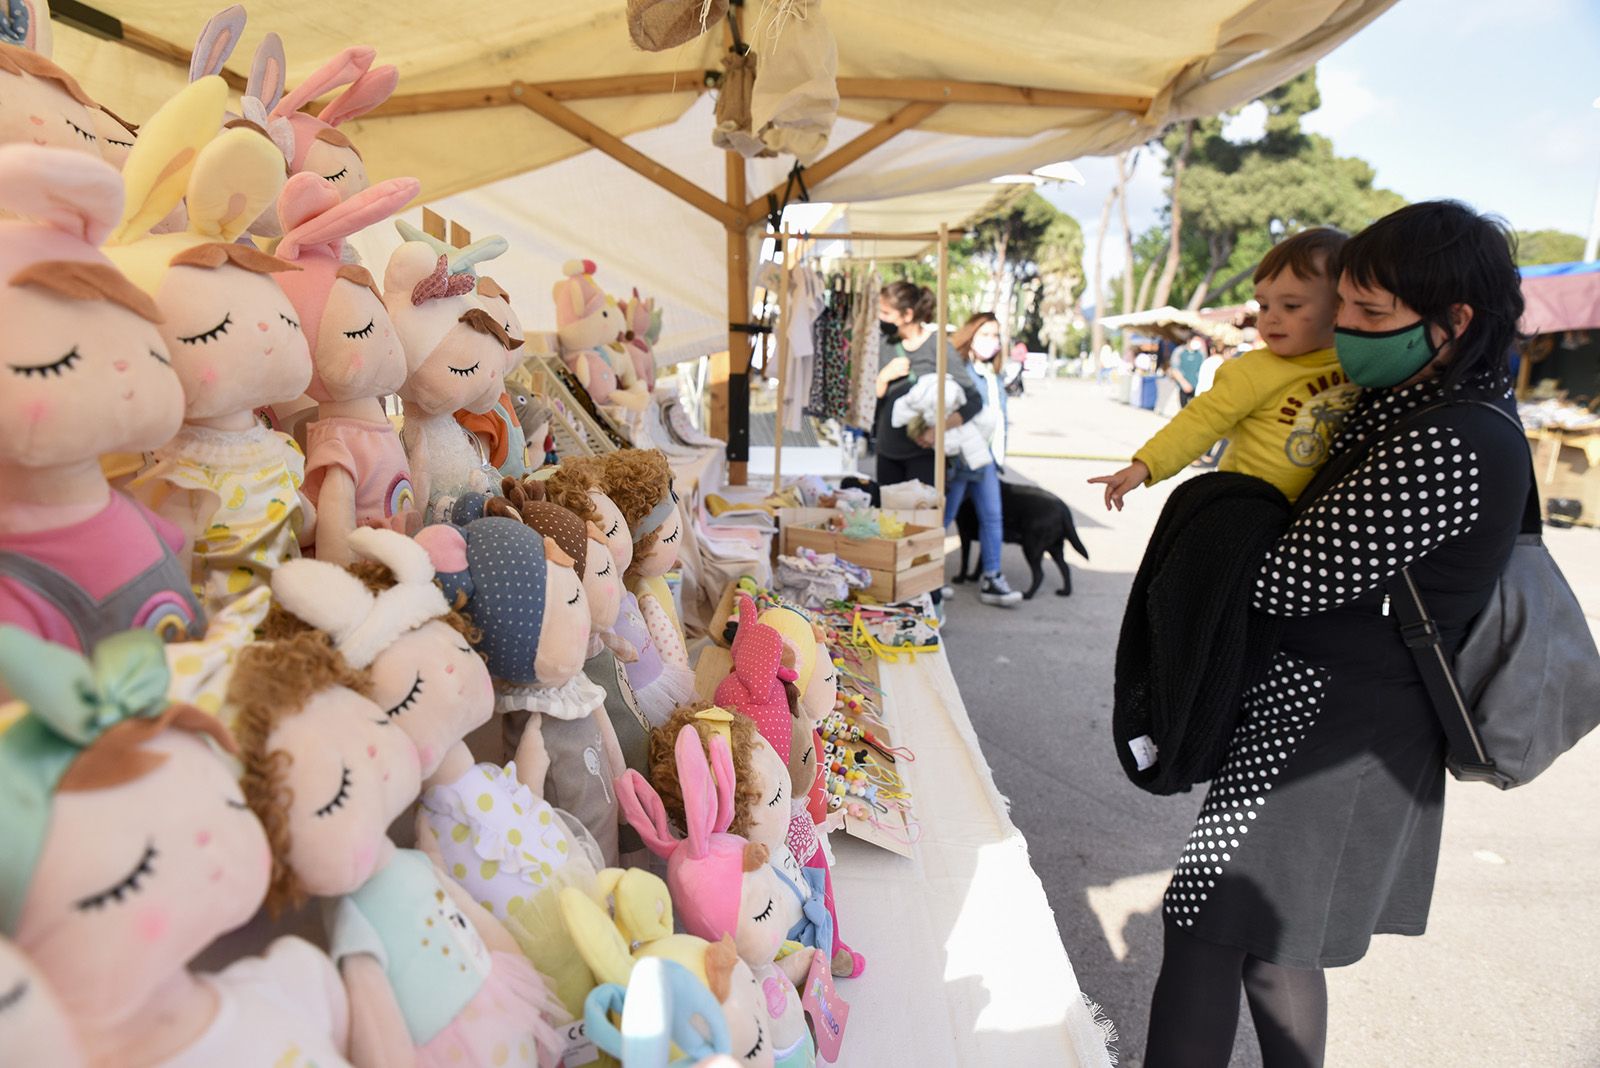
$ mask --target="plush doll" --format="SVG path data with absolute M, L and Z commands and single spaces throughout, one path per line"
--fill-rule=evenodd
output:
M 112 633 L 131 628 L 155 629 L 171 641 L 200 636 L 205 618 L 178 555 L 184 547 L 182 532 L 110 487 L 98 463 L 100 455 L 151 450 L 169 441 L 183 420 L 184 396 L 159 327 L 160 313 L 147 295 L 114 268 L 97 247 L 122 212 L 122 179 L 108 163 L 77 153 L 28 145 L 0 145 L 0 210 L 38 220 L 0 222 L 0 322 L 11 324 L 0 344 L 9 372 L 0 393 L 0 623 L 12 623 L 70 647 L 87 650 Z
M 702 982 L 678 962 L 659 958 L 649 958 L 639 961 L 630 971 L 627 985 L 609 982 L 596 987 L 587 997 L 584 1015 L 586 1036 L 600 1050 L 628 1065 L 692 1068 L 704 1058 L 719 1057 L 730 1064 L 731 1041 L 722 1007 Z M 687 1056 L 673 1060 L 672 1048 L 680 1048 Z M 612 1022 L 612 1017 L 620 1017 L 620 1028 Z
M 827 950 L 807 949 L 784 956 L 781 969 L 774 961 L 787 938 L 806 932 L 813 945 L 832 941 L 826 911 L 803 912 L 805 893 L 770 863 L 767 848 L 726 832 L 733 819 L 736 778 L 727 740 L 718 734 L 711 737 L 709 762 L 694 726 L 685 724 L 676 741 L 677 777 L 683 794 L 685 839 L 673 838 L 662 801 L 643 777 L 631 771 L 617 783 L 626 815 L 652 851 L 667 859 L 667 881 L 678 917 L 689 934 L 715 941 L 731 935 L 739 955 L 762 985 L 770 1016 L 776 1065 L 811 1064 L 814 1051 L 797 993 L 818 954 L 826 960 Z
M 98 107 L 72 76 L 41 53 L 11 44 L 0 43 L 0 145 L 19 144 L 65 149 L 101 158 L 94 112 Z
M 242 960 L 216 975 L 192 975 L 186 967 L 211 941 L 248 921 L 265 896 L 271 867 L 267 836 L 244 802 L 233 773 L 217 751 L 236 752 L 232 738 L 215 717 L 166 700 L 167 675 L 160 641 L 142 630 L 113 635 L 96 646 L 91 659 L 13 628 L 0 628 L 0 679 L 28 705 L 28 713 L 0 737 L 0 783 L 4 784 L 5 851 L 0 852 L 0 931 L 13 938 L 53 987 L 90 1063 L 189 1067 L 274 1062 L 292 1054 L 320 1064 L 343 1065 L 349 1013 L 343 988 L 329 958 L 299 938 L 279 938 L 264 957 Z M 55 1057 L 33 1061 L 5 1042 L 7 1063 L 59 1063 Z
M 592 898 L 570 889 L 561 893 L 561 910 L 581 954 L 598 981 L 626 986 L 636 965 L 647 959 L 675 961 L 708 989 L 723 1010 L 730 1048 L 738 1064 L 767 1067 L 775 1063 L 763 989 L 749 966 L 740 957 L 730 937 L 713 942 L 691 935 L 674 933 L 673 902 L 660 878 L 640 869 L 601 872 L 599 893 Z M 702 1037 L 711 1038 L 716 1032 L 708 1027 Z
M 347 538 L 356 526 L 380 526 L 405 532 L 420 526 L 409 467 L 400 439 L 384 410 L 381 398 L 399 388 L 406 380 L 406 357 L 374 281 L 365 268 L 341 261 L 342 244 L 349 235 L 398 211 L 421 187 L 415 179 L 390 179 L 342 202 L 338 190 L 317 176 L 297 174 L 288 180 L 279 199 L 279 214 L 286 232 L 275 253 L 300 269 L 278 279 L 294 305 L 313 359 L 313 376 L 305 393 L 319 404 L 317 417 L 306 429 L 305 495 L 314 502 L 318 519 L 314 547 L 317 557 L 339 564 L 350 560 Z
M 629 589 L 637 596 L 641 612 L 664 661 L 688 668 L 688 660 L 682 628 L 677 615 L 674 599 L 664 576 L 676 565 L 683 535 L 683 518 L 672 483 L 672 471 L 665 455 L 658 450 L 625 449 L 599 456 L 602 489 L 620 508 L 634 542 L 632 558 L 624 574 Z
M 398 70 L 393 66 L 371 67 L 377 52 L 367 45 L 344 49 L 269 109 L 269 118 L 288 120 L 293 128 L 294 147 L 288 163 L 293 173 L 309 172 L 333 182 L 342 199 L 347 200 L 367 189 L 370 182 L 359 150 L 337 127 L 378 107 L 392 94 L 398 82 Z M 349 86 L 314 116 L 301 109 L 332 90 Z
M 526 389 L 519 389 L 512 394 L 514 414 L 520 424 L 527 454 L 526 463 L 530 470 L 559 463 L 552 427 L 553 413 L 549 402 Z
M 4 938 L 0 937 L 0 995 L 0 1049 L 4 1049 L 10 1062 L 20 1065 L 52 1065 L 61 1068 L 80 1068 L 86 1063 L 78 1037 L 59 1000 L 47 981 L 29 959 Z
M 786 606 L 776 606 L 760 613 L 758 622 L 771 626 L 781 634 L 786 646 L 785 663 L 792 662 L 797 674 L 794 684 L 799 696 L 798 709 L 814 734 L 819 730 L 822 720 L 834 711 L 838 695 L 838 671 L 818 627 L 799 610 Z M 806 791 L 807 809 L 815 823 L 821 825 L 828 816 L 828 803 L 820 763 L 812 762 L 814 774 L 810 788 Z M 811 740 L 814 756 L 823 750 L 820 734 Z
M 630 299 L 620 303 L 624 329 L 622 341 L 638 379 L 644 383 L 647 391 L 653 394 L 656 384 L 656 372 L 654 344 L 659 339 L 661 320 L 654 298 L 642 298 L 635 286 Z
M 491 490 L 491 467 L 478 439 L 454 421 L 457 409 L 478 413 L 491 411 L 501 394 L 511 340 L 500 323 L 479 306 L 470 276 L 449 274 L 447 258 L 422 242 L 405 242 L 391 256 L 384 277 L 384 301 L 406 353 L 408 374 L 399 392 L 404 404 L 403 438 L 419 492 L 431 518 L 447 518 L 454 499 L 464 492 Z
M 253 132 L 234 128 L 214 137 L 226 102 L 227 87 L 220 77 L 205 77 L 179 93 L 148 123 L 123 172 L 128 195 L 120 225 L 112 234 L 105 252 L 126 276 L 154 299 L 162 315 L 161 332 L 185 392 L 185 423 L 174 439 L 157 449 L 130 488 L 146 506 L 178 526 L 190 541 L 189 574 L 209 613 L 215 614 L 236 598 L 267 581 L 273 568 L 297 555 L 301 527 L 310 525 L 299 495 L 304 460 L 290 438 L 261 426 L 253 409 L 298 398 L 311 379 L 311 361 L 295 308 L 272 277 L 293 265 L 235 241 L 263 208 L 276 200 L 284 178 L 277 150 Z M 187 230 L 152 236 L 148 230 L 187 192 Z
M 617 807 L 609 776 L 616 753 L 600 708 L 602 694 L 580 674 L 589 638 L 589 610 L 573 557 L 554 539 L 506 516 L 489 516 L 458 527 L 437 524 L 418 535 L 429 551 L 446 594 L 480 634 L 474 646 L 485 656 L 496 687 L 496 711 L 502 715 L 503 752 L 514 753 L 517 778 L 537 795 L 577 817 L 608 858 L 616 855 Z
M 563 265 L 564 278 L 553 286 L 552 295 L 556 305 L 559 351 L 562 359 L 597 405 L 614 404 L 613 393 L 619 388 L 617 371 L 602 349 L 623 333 L 621 313 L 615 304 L 594 281 L 595 263 L 587 260 L 572 260 Z
M 120 172 L 137 139 L 137 127 L 120 117 L 100 104 L 90 111 L 102 157 Z
M 369 699 L 371 672 L 353 667 L 323 633 L 311 632 L 275 642 L 259 642 L 241 654 L 228 695 L 236 710 L 246 799 L 268 829 L 273 852 L 269 910 L 300 902 L 308 895 L 325 898 L 330 947 L 350 996 L 352 1060 L 359 1064 L 554 1065 L 560 1058 L 549 1022 L 565 1015 L 507 931 L 418 851 L 396 849 L 384 831 L 414 800 L 420 785 L 419 753 L 406 734 L 389 726 L 385 711 Z M 339 642 L 346 653 L 376 643 L 386 627 L 377 603 L 367 612 L 352 610 Z
M 637 595 L 629 591 L 624 593 L 614 632 L 637 651 L 636 659 L 623 665 L 638 709 L 650 727 L 665 722 L 675 708 L 694 697 L 694 673 L 683 660 L 670 660 L 657 645 Z M 617 502 L 602 489 L 606 467 L 602 458 L 570 458 L 546 477 L 550 498 L 598 525 L 605 537 L 618 570 L 626 577 L 634 557 L 634 540 L 627 520 Z M 624 727 L 615 709 L 612 716 L 619 738 L 632 737 L 624 752 L 631 768 L 635 759 L 642 759 L 642 745 L 636 728 Z M 624 500 L 645 496 L 624 486 Z
M 34 51 L 45 56 L 52 55 L 53 37 L 48 0 L 11 0 L 0 14 L 0 42 Z

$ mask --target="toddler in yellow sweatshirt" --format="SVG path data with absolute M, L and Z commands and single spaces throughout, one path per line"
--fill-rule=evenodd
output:
M 1278 242 L 1265 256 L 1254 275 L 1259 331 L 1268 348 L 1253 350 L 1221 365 L 1211 389 L 1197 396 L 1135 454 L 1132 464 L 1115 473 L 1089 480 L 1105 486 L 1106 507 L 1121 509 L 1123 497 L 1140 484 L 1152 485 L 1179 472 L 1224 438 L 1230 441 L 1218 468 L 1261 478 L 1279 488 L 1292 503 L 1326 460 L 1332 442 L 1361 391 L 1342 371 L 1334 350 L 1334 325 L 1337 307 L 1337 254 L 1347 238 L 1337 230 L 1316 227 Z

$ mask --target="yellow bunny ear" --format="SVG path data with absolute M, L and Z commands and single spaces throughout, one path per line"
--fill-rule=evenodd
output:
M 629 945 L 601 907 L 580 890 L 568 886 L 560 892 L 559 902 L 562 915 L 579 954 L 599 982 L 627 983 L 634 962 Z
M 270 205 L 275 202 L 286 180 L 282 154 L 270 140 L 251 129 L 236 126 L 217 136 L 201 149 L 189 179 L 186 201 L 190 232 L 216 241 L 233 242 Z
M 107 243 L 111 245 L 126 244 L 142 237 L 171 212 L 184 195 L 201 149 L 217 135 L 227 104 L 227 86 L 221 77 L 210 75 L 192 83 L 168 100 L 142 129 L 122 171 L 126 194 L 122 219 Z
M 609 895 L 613 903 L 616 925 L 621 933 L 634 944 L 653 942 L 673 934 L 674 922 L 671 897 L 667 884 L 657 876 L 642 869 L 629 869 L 621 873 Z

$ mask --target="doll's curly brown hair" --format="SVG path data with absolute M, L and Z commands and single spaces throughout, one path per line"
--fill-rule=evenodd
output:
M 654 546 L 660 534 L 659 528 L 641 537 L 634 528 L 672 491 L 672 472 L 665 455 L 658 450 L 624 449 L 597 457 L 600 467 L 601 489 L 618 507 L 633 533 L 635 565 L 630 566 L 629 575 L 635 574 L 637 564 Z
M 717 733 L 713 724 L 696 718 L 697 713 L 716 706 L 705 701 L 677 708 L 664 724 L 651 730 L 648 747 L 648 762 L 650 777 L 670 816 L 680 828 L 684 826 L 685 807 L 676 764 L 675 749 L 677 738 L 685 724 L 693 726 L 700 738 L 702 748 L 709 754 L 710 739 Z M 732 713 L 730 746 L 736 779 L 734 818 L 729 830 L 732 834 L 746 836 L 750 828 L 753 809 L 765 800 L 756 782 L 752 755 L 759 735 L 754 722 L 740 714 Z
M 258 637 L 268 641 L 280 641 L 315 629 L 274 601 L 258 631 Z M 392 588 L 397 582 L 391 570 L 385 564 L 369 560 L 359 560 L 347 565 L 345 569 L 362 581 L 369 592 L 377 594 Z M 439 617 L 475 646 L 481 638 L 481 634 L 464 614 L 452 608 L 444 615 Z
M 265 829 L 274 860 L 266 903 L 270 915 L 277 916 L 287 907 L 299 907 L 307 898 L 304 887 L 288 864 L 290 841 L 288 810 L 294 799 L 287 777 L 293 759 L 286 751 L 269 749 L 269 739 L 275 727 L 287 717 L 298 714 L 315 694 L 339 685 L 367 695 L 371 688 L 370 672 L 350 667 L 323 632 L 307 629 L 278 641 L 248 643 L 240 653 L 228 688 L 227 702 L 235 711 L 233 730 L 244 769 L 240 782 L 247 802 Z
M 546 496 L 550 502 L 572 511 L 582 520 L 600 525 L 604 521 L 589 492 L 601 489 L 601 467 L 595 457 L 572 457 L 562 461 L 545 480 Z

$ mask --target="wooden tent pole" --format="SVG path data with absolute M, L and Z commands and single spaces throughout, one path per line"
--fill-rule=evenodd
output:
M 949 367 L 946 352 L 947 338 L 948 257 L 949 233 L 947 225 L 941 224 L 939 228 L 937 288 L 937 319 L 936 354 L 937 394 L 934 451 L 935 486 L 941 518 L 944 512 L 946 491 L 945 434 L 946 377 Z
M 727 442 L 727 480 L 729 485 L 746 485 L 749 435 L 749 377 L 752 335 L 745 331 L 750 319 L 750 297 L 747 228 L 742 219 L 725 221 L 727 258 L 728 351 L 725 364 L 712 363 L 711 433 Z M 726 208 L 743 203 L 746 196 L 745 160 L 736 152 L 725 152 Z
M 785 228 L 780 233 L 781 265 L 776 353 L 776 418 L 775 422 L 773 492 L 778 493 L 782 485 L 781 464 L 785 427 L 784 405 L 785 401 L 786 372 L 789 354 L 788 328 L 791 298 L 791 252 L 789 231 Z

